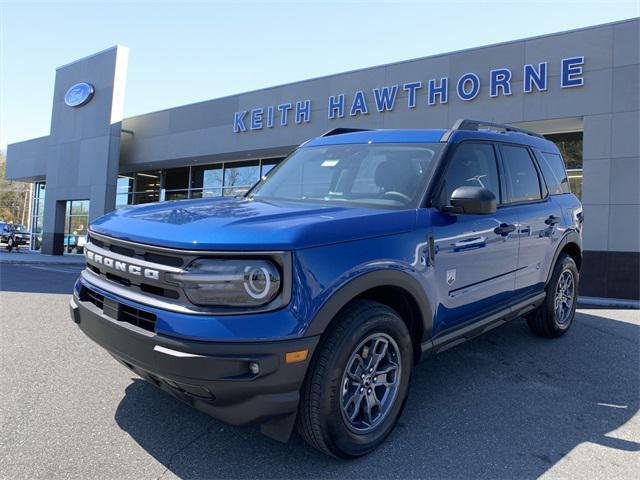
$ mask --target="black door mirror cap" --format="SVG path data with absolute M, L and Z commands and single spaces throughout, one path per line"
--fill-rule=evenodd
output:
M 476 186 L 460 186 L 452 193 L 450 201 L 450 206 L 446 206 L 441 209 L 444 213 L 457 214 L 491 214 L 496 212 L 497 206 L 497 200 L 494 194 L 487 188 Z

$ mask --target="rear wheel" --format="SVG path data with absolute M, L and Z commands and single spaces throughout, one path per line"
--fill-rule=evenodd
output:
M 299 432 L 311 446 L 331 455 L 348 458 L 367 454 L 380 445 L 392 430 L 400 414 L 406 398 L 413 361 L 413 353 L 410 335 L 405 324 L 395 311 L 377 302 L 363 300 L 355 302 L 342 312 L 332 325 L 315 356 L 302 389 L 297 428 Z
M 557 261 L 551 278 L 546 288 L 547 295 L 544 303 L 534 311 L 525 317 L 530 328 L 537 335 L 550 338 L 560 337 L 570 328 L 574 318 L 577 302 L 579 275 L 575 262 L 571 257 L 565 254 L 561 254 Z

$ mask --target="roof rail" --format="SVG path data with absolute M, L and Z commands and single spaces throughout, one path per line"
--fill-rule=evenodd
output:
M 367 131 L 371 131 L 371 129 L 348 128 L 342 127 L 338 127 L 340 128 L 335 128 L 328 131 L 321 135 L 319 136 L 322 137 L 326 137 L 343 134 L 350 133 Z
M 477 131 L 481 129 L 481 127 L 491 127 L 496 130 L 501 130 L 507 132 L 516 132 L 541 138 L 545 138 L 542 135 L 532 131 L 505 124 L 496 123 L 469 119 L 458 119 L 454 124 L 451 129 L 447 130 L 441 138 L 441 142 L 447 142 L 453 133 L 453 132 L 462 130 L 471 131 Z

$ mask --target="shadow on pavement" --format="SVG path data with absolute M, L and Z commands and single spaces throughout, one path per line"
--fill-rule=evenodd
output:
M 638 350 L 639 326 L 580 312 L 570 333 L 557 340 L 540 339 L 530 334 L 524 321 L 518 320 L 420 364 L 414 371 L 409 401 L 396 429 L 382 446 L 370 456 L 352 461 L 342 461 L 326 457 L 312 449 L 296 436 L 287 444 L 280 444 L 261 435 L 257 429 L 228 427 L 184 405 L 141 380 L 134 380 L 128 387 L 115 415 L 118 425 L 171 472 L 180 478 L 306 478 L 321 477 L 416 478 L 516 478 L 540 476 L 580 443 L 589 442 L 627 451 L 640 451 L 640 444 L 606 435 L 624 424 L 639 410 Z

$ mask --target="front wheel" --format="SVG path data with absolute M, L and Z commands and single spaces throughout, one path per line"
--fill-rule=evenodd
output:
M 13 248 L 14 246 L 14 242 L 13 238 L 9 238 L 6 249 L 10 252 Z
M 547 296 L 543 304 L 525 317 L 530 328 L 537 335 L 550 338 L 559 337 L 568 331 L 574 319 L 577 303 L 579 280 L 579 273 L 574 260 L 566 254 L 561 254 L 557 261 L 552 275 L 546 289 Z
M 406 398 L 413 361 L 413 352 L 410 334 L 405 324 L 395 311 L 377 302 L 363 300 L 355 302 L 344 310 L 335 320 L 315 355 L 302 390 L 297 426 L 299 432 L 311 446 L 333 456 L 351 458 L 367 454 L 380 445 L 392 430 L 402 410 Z

